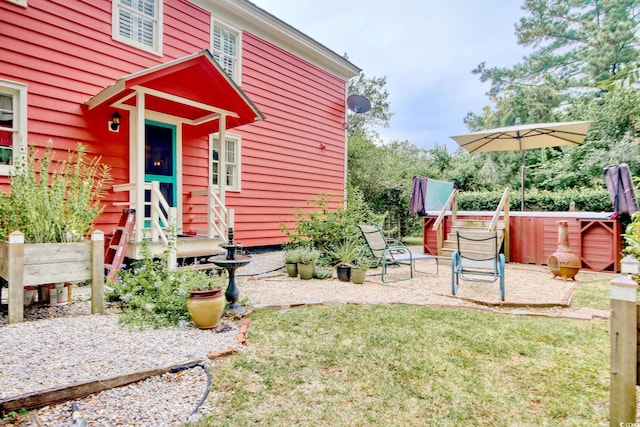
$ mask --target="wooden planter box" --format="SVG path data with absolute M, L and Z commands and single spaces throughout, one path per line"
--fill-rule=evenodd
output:
M 6 242 L 0 243 L 0 276 L 8 281 L 8 319 L 9 323 L 23 322 L 23 295 L 25 286 L 36 286 L 50 283 L 71 282 L 91 280 L 91 313 L 104 313 L 104 234 L 100 231 L 95 231 L 91 236 L 91 241 L 67 243 L 53 243 L 25 244 L 23 234 L 19 232 L 12 233 Z

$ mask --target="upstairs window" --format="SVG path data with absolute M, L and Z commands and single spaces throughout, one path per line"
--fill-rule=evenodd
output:
M 215 60 L 227 74 L 230 77 L 237 83 L 240 84 L 240 37 L 239 32 L 227 26 L 224 26 L 218 22 L 213 21 L 213 34 L 211 47 L 211 51 Z
M 225 168 L 223 180 L 226 186 L 226 190 L 231 191 L 240 191 L 240 137 L 234 136 L 226 135 L 226 144 L 224 144 L 224 154 L 220 153 L 220 142 L 217 134 L 211 137 L 211 147 L 212 153 L 211 160 L 211 178 L 213 186 L 219 186 L 220 181 L 219 172 L 219 162 L 221 154 L 225 156 Z
M 162 0 L 113 0 L 113 38 L 119 41 L 156 54 L 162 55 Z
M 0 80 L 0 175 L 7 175 L 13 170 L 13 166 L 16 162 L 21 151 L 26 153 L 27 117 L 27 89 L 26 85 Z

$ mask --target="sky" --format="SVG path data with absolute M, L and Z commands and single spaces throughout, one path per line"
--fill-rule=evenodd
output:
M 376 129 L 384 141 L 404 140 L 426 149 L 444 145 L 452 152 L 458 146 L 449 136 L 467 133 L 463 120 L 469 111 L 480 115 L 483 106 L 490 104 L 486 94 L 490 84 L 481 82 L 471 71 L 484 61 L 489 66 L 510 67 L 521 61 L 528 49 L 517 44 L 515 25 L 524 14 L 521 7 L 525 0 L 367 0 L 252 0 L 253 3 L 340 55 L 347 53 L 350 61 L 361 69 L 367 77 L 386 77 L 392 116 L 390 127 Z

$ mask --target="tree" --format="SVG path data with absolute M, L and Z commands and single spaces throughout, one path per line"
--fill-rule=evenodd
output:
M 637 33 L 638 27 L 638 0 L 526 0 L 522 9 L 529 14 L 521 19 L 515 27 L 519 45 L 534 47 L 534 52 L 513 68 L 487 68 L 485 63 L 481 63 L 473 72 L 480 75 L 481 81 L 491 81 L 490 94 L 496 95 L 512 85 L 527 86 L 538 86 L 550 81 L 560 89 L 585 88 L 596 88 L 600 82 L 610 79 L 630 65 L 636 62 L 639 54 Z
M 624 162 L 629 163 L 633 172 L 637 171 L 637 144 L 633 142 L 639 135 L 640 114 L 638 92 L 631 84 L 638 72 L 639 43 L 638 39 L 640 0 L 526 0 L 523 9 L 526 14 L 515 26 L 519 44 L 534 48 L 533 52 L 520 63 L 510 68 L 487 67 L 483 62 L 472 72 L 479 75 L 481 81 L 490 81 L 489 99 L 493 105 L 484 107 L 481 114 L 468 113 L 465 124 L 472 130 L 511 125 L 517 116 L 524 123 L 584 120 L 594 120 L 589 136 L 581 146 L 569 148 L 561 147 L 528 151 L 526 160 L 528 172 L 525 185 L 543 189 L 577 188 L 603 186 L 602 169 L 606 164 Z M 514 153 L 498 152 L 475 157 L 482 162 L 495 165 L 495 179 L 502 184 L 520 186 L 511 178 L 518 161 Z
M 385 128 L 389 127 L 390 122 L 392 115 L 390 111 L 390 104 L 388 100 L 389 93 L 385 87 L 386 83 L 386 77 L 377 77 L 367 78 L 364 73 L 360 73 L 359 75 L 351 79 L 348 84 L 348 93 L 360 95 L 366 97 L 371 103 L 371 108 L 368 112 L 357 114 L 349 110 L 347 116 L 347 132 L 349 136 L 359 134 L 363 134 L 373 140 L 379 140 L 379 136 L 374 127 L 381 126 Z

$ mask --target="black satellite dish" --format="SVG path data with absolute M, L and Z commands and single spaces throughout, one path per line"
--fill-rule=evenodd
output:
M 347 102 L 348 108 L 357 114 L 368 112 L 371 107 L 371 102 L 365 97 L 357 94 L 353 94 L 347 97 Z

